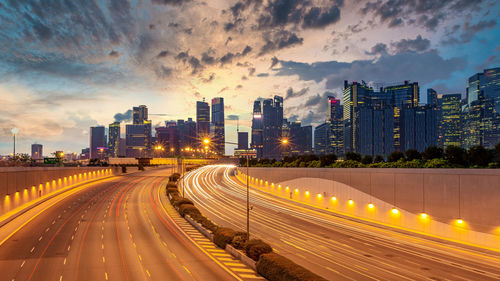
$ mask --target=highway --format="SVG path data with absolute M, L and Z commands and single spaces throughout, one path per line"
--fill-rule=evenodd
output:
M 26 220 L 25 226 L 8 233 L 1 233 L 12 230 L 7 227 L 1 227 L 0 233 L 7 238 L 0 243 L 0 280 L 179 280 L 263 280 L 252 271 L 239 264 L 201 235 L 173 210 L 165 198 L 164 188 L 172 171 L 168 169 L 155 169 L 148 171 L 135 173 L 87 184 L 80 190 L 58 201 L 49 208 L 41 209 L 38 213 L 20 216 L 15 220 Z
M 337 216 L 333 213 L 274 197 L 252 189 L 250 195 L 253 208 L 251 212 L 250 231 L 252 237 L 260 238 L 270 243 L 277 252 L 329 280 L 500 280 L 500 255 L 486 251 L 433 241 L 379 227 L 372 226 Z M 186 197 L 190 198 L 203 213 L 220 225 L 231 227 L 238 230 L 246 230 L 246 187 L 233 176 L 234 166 L 224 165 L 214 165 L 204 167 L 189 173 L 185 178 L 185 187 Z

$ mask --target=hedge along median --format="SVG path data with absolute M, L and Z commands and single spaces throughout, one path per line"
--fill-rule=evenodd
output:
M 226 250 L 229 244 L 243 255 L 253 260 L 257 264 L 250 266 L 256 269 L 258 273 L 267 279 L 273 281 L 322 281 L 326 280 L 288 259 L 278 254 L 273 252 L 273 248 L 265 242 L 259 239 L 252 239 L 248 241 L 248 236 L 246 232 L 238 231 L 225 227 L 220 227 L 206 217 L 196 208 L 191 200 L 181 197 L 177 188 L 176 181 L 180 178 L 174 174 L 169 177 L 166 191 L 171 203 L 183 217 L 187 216 L 207 229 L 213 234 L 213 242 L 219 247 Z

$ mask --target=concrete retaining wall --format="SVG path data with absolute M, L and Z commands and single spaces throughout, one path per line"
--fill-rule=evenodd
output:
M 4 214 L 32 200 L 42 197 L 65 187 L 90 180 L 116 174 L 120 171 L 118 168 L 104 167 L 52 167 L 48 168 L 40 167 L 15 167 L 11 168 L 0 168 L 0 199 L 2 200 L 0 206 L 0 215 Z
M 500 249 L 500 170 L 484 169 L 377 169 L 373 168 L 343 169 L 313 168 L 250 168 L 251 181 L 256 187 L 276 195 L 333 210 L 340 213 L 438 236 Z M 240 172 L 246 172 L 245 168 Z

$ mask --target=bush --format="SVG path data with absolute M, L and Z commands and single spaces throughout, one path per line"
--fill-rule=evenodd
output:
M 180 174 L 178 173 L 173 173 L 173 174 L 169 176 L 169 180 L 173 182 L 179 181 L 177 180 L 180 178 Z
M 193 215 L 201 214 L 201 213 L 196 207 L 191 204 L 182 204 L 180 205 L 179 206 L 179 213 L 183 216 L 188 215 L 192 216 Z
M 408 161 L 417 160 L 421 160 L 422 158 L 422 156 L 417 150 L 413 149 L 409 149 L 405 152 L 406 158 Z
M 175 201 L 181 200 L 182 198 L 178 192 L 179 191 L 174 191 L 176 192 L 172 192 L 168 193 L 171 197 L 170 201 L 172 205 Z
M 233 238 L 231 245 L 235 248 L 241 250 L 244 248 L 245 244 L 248 240 L 248 236 L 246 232 L 237 232 Z
M 143 165 L 141 164 L 138 165 L 138 170 L 143 171 L 145 170 Z
M 433 160 L 429 160 L 425 163 L 424 168 L 450 168 L 452 167 L 448 161 L 443 159 L 431 159 Z
M 370 155 L 366 155 L 361 159 L 361 163 L 367 165 L 372 163 L 373 161 L 373 157 Z
M 214 234 L 214 243 L 221 248 L 224 249 L 228 243 L 231 243 L 236 233 L 236 231 L 230 228 L 222 227 L 221 227 L 217 229 L 217 230 Z
M 121 166 L 122 173 L 127 173 L 127 167 L 125 166 Z
M 246 255 L 255 261 L 259 260 L 260 255 L 267 253 L 271 253 L 273 251 L 271 246 L 263 241 L 259 239 L 253 239 L 245 243 L 244 247 Z
M 479 166 L 482 167 L 486 167 L 493 159 L 493 153 L 482 146 L 474 146 L 469 149 L 468 154 L 469 162 L 473 165 Z
M 209 219 L 205 217 L 203 217 L 200 223 L 205 228 L 209 230 L 213 233 L 215 233 L 219 227 L 213 222 Z
M 405 160 L 404 159 L 404 154 L 402 152 L 398 151 L 393 151 L 387 158 L 389 163 L 390 162 L 395 162 L 401 159 Z
M 286 281 L 290 280 L 299 281 L 327 281 L 323 278 L 300 266 L 292 261 L 278 254 L 274 253 L 268 253 L 266 254 L 262 254 L 260 259 L 256 264 L 256 268 L 258 273 L 268 280 L 273 281 Z
M 384 161 L 384 157 L 380 155 L 376 155 L 373 161 L 375 163 L 385 162 Z
M 174 201 L 172 205 L 177 207 L 183 204 L 189 204 L 194 206 L 194 203 L 190 200 L 186 198 L 181 198 L 181 199 Z
M 437 159 L 443 158 L 443 150 L 441 147 L 433 146 L 429 146 L 431 147 L 427 147 L 425 151 L 422 153 L 422 157 L 424 160 L 428 160 Z
M 360 162 L 361 160 L 361 155 L 359 153 L 353 152 L 347 152 L 345 155 L 345 160 L 350 160 Z
M 166 187 L 169 188 L 177 188 L 177 184 L 174 182 L 170 181 L 168 182 Z

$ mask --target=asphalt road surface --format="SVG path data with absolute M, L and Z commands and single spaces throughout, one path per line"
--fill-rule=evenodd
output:
M 276 251 L 329 280 L 500 280 L 500 256 L 486 251 L 437 242 L 375 226 L 371 226 L 340 217 L 328 212 L 295 203 L 252 190 L 250 196 L 252 206 L 250 228 L 251 236 L 263 239 L 271 244 Z M 234 166 L 215 165 L 202 168 L 185 175 L 185 196 L 191 198 L 204 214 L 219 224 L 239 230 L 246 230 L 246 187 L 233 176 Z
M 87 184 L 78 191 L 56 202 L 52 206 L 39 211 L 35 209 L 17 218 L 27 222 L 23 227 L 13 230 L 5 226 L 0 229 L 2 237 L 8 237 L 0 244 L 0 280 L 195 280 L 257 280 L 262 278 L 230 257 L 197 232 L 176 213 L 165 199 L 164 189 L 171 171 L 167 169 L 149 170 Z

